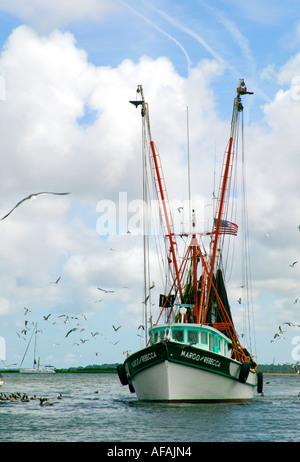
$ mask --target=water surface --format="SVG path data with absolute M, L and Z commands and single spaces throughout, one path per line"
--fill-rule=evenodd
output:
M 252 402 L 244 404 L 173 404 L 141 403 L 129 392 L 128 387 L 122 387 L 116 374 L 90 374 L 77 373 L 40 376 L 17 374 L 2 374 L 6 384 L 0 390 L 7 395 L 16 392 L 28 394 L 29 399 L 34 395 L 47 397 L 54 405 L 41 407 L 38 400 L 10 402 L 0 402 L 0 441 L 13 442 L 239 442 L 300 442 L 300 377 L 264 376 L 264 396 L 257 395 Z M 62 392 L 63 400 L 56 399 Z

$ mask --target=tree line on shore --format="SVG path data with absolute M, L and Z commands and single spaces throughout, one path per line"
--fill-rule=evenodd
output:
M 82 366 L 66 368 L 59 368 L 55 369 L 57 373 L 116 373 L 118 363 L 114 363 L 112 364 L 103 364 L 89 365 L 84 367 Z M 295 373 L 295 369 L 294 365 L 290 363 L 284 364 L 259 364 L 257 367 L 257 372 L 270 373 Z M 0 373 L 8 373 L 19 372 L 19 369 L 0 369 Z

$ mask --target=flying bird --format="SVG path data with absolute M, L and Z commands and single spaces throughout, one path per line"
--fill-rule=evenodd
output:
M 299 362 L 297 362 L 292 366 L 295 371 L 295 373 L 299 373 L 298 367 L 299 363 Z
M 146 304 L 150 296 L 149 294 L 142 303 L 145 304 Z
M 4 216 L 0 219 L 3 220 L 9 216 L 17 207 L 25 201 L 28 200 L 32 200 L 36 198 L 37 196 L 45 194 L 56 195 L 64 195 L 71 194 L 68 192 L 63 193 L 49 192 L 38 192 L 40 193 L 31 194 L 20 201 Z
M 51 314 L 46 315 L 48 316 L 43 316 L 46 321 L 48 320 L 51 315 Z
M 282 334 L 286 332 L 287 331 L 283 331 L 280 325 L 279 327 L 279 333 Z
M 69 318 L 70 317 L 64 314 L 61 315 L 57 317 L 61 318 L 59 317 L 65 317 L 64 323 L 66 324 L 68 322 Z
M 299 263 L 297 262 L 299 261 L 296 261 L 291 264 L 288 265 L 293 268 L 294 268 L 295 264 Z
M 30 312 L 32 311 L 28 309 L 29 308 L 24 307 L 25 312 L 24 315 L 26 315 Z
M 79 329 L 77 328 L 71 328 L 73 329 L 69 330 L 65 337 L 68 337 L 69 334 Z
M 114 331 L 118 331 L 122 326 L 117 327 L 117 329 L 113 324 L 112 328 L 113 326 Z
M 113 289 L 112 291 L 110 290 L 103 289 L 99 287 L 98 286 L 98 290 L 102 291 L 106 293 L 114 293 Z
M 54 284 L 58 284 L 61 278 L 61 275 L 56 281 L 52 282 Z

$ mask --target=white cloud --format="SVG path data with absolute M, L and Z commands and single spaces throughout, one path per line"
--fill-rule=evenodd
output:
M 6 281 L 1 304 L 3 313 L 9 310 L 22 320 L 24 306 L 29 306 L 34 316 L 40 316 L 51 310 L 53 316 L 63 311 L 78 313 L 87 310 L 91 313 L 107 311 L 107 307 L 119 300 L 126 312 L 126 303 L 140 307 L 142 298 L 142 255 L 140 237 L 102 239 L 96 232 L 97 213 L 96 206 L 100 199 L 117 199 L 120 191 L 128 192 L 128 200 L 141 198 L 141 116 L 128 101 L 134 98 L 137 84 L 142 82 L 149 102 L 153 129 L 160 150 L 163 154 L 163 162 L 172 194 L 177 194 L 177 184 L 182 180 L 182 168 L 186 163 L 186 104 L 189 104 L 191 115 L 191 147 L 199 142 L 196 125 L 201 122 L 200 139 L 204 140 L 207 133 L 220 124 L 214 114 L 214 98 L 208 82 L 222 72 L 217 63 L 205 61 L 192 71 L 189 82 L 178 75 L 168 58 L 153 60 L 143 56 L 137 64 L 125 59 L 117 68 L 95 66 L 90 63 L 85 52 L 77 48 L 73 34 L 54 31 L 48 35 L 39 35 L 27 26 L 22 26 L 13 31 L 5 46 L 0 59 L 0 72 L 6 82 L 6 100 L 1 102 L 0 121 L 0 135 L 2 139 L 1 204 L 2 217 L 19 201 L 30 193 L 44 191 L 71 192 L 70 196 L 60 197 L 42 196 L 33 202 L 25 202 L 1 223 L 2 237 L 0 274 L 2 281 Z M 102 283 L 113 285 L 116 289 L 128 285 L 128 290 L 119 290 L 105 303 L 95 303 L 100 295 L 96 287 Z M 82 123 L 87 108 L 93 112 L 93 119 L 86 124 Z M 63 277 L 58 285 L 52 284 L 59 276 Z M 117 247 L 118 253 L 112 253 L 109 247 Z M 113 315 L 111 311 L 108 317 L 110 324 Z M 175 125 L 183 128 L 174 132 Z
M 113 0 L 87 0 L 83 2 L 79 0 L 53 0 L 50 2 L 46 0 L 28 0 L 26 3 L 20 0 L 0 0 L 0 10 L 11 13 L 25 22 L 34 26 L 40 30 L 51 30 L 52 28 L 61 27 L 72 22 L 85 19 L 98 20 L 102 19 L 105 15 L 117 9 L 119 5 Z
M 103 199 L 117 200 L 120 191 L 128 192 L 128 200 L 141 198 L 141 113 L 127 102 L 135 98 L 136 84 L 143 84 L 146 99 L 149 103 L 153 137 L 161 155 L 170 200 L 187 199 L 186 107 L 189 106 L 192 193 L 201 198 L 210 199 L 213 190 L 215 153 L 219 171 L 230 128 L 230 121 L 220 116 L 216 98 L 212 90 L 212 82 L 217 82 L 224 70 L 218 61 L 204 60 L 191 70 L 187 78 L 181 77 L 167 58 L 151 59 L 143 56 L 137 63 L 127 59 L 115 67 L 92 65 L 84 51 L 79 49 L 72 34 L 55 31 L 47 35 L 39 35 L 28 27 L 22 26 L 13 31 L 0 57 L 0 73 L 6 82 L 6 100 L 0 103 L 0 135 L 2 142 L 0 185 L 1 198 L 0 205 L 3 215 L 19 200 L 30 193 L 45 190 L 70 191 L 72 195 L 62 198 L 45 196 L 22 205 L 5 221 L 1 222 L 0 276 L 5 283 L 2 291 L 0 305 L 3 314 L 9 311 L 23 315 L 23 307 L 29 304 L 36 313 L 52 307 L 57 314 L 64 308 L 77 313 L 88 309 L 95 317 L 109 313 L 108 320 L 119 316 L 136 318 L 142 295 L 141 283 L 142 275 L 140 240 L 133 236 L 114 236 L 104 239 L 96 234 L 96 204 Z M 279 91 L 271 103 L 264 106 L 264 124 L 251 124 L 245 129 L 248 199 L 252 237 L 254 293 L 260 297 L 266 287 L 277 299 L 278 313 L 283 319 L 284 300 L 291 296 L 292 304 L 297 295 L 298 268 L 291 270 L 288 263 L 298 259 L 299 231 L 298 198 L 300 194 L 298 176 L 299 161 L 297 136 L 300 119 L 300 103 L 295 96 L 293 77 L 298 68 L 298 57 L 296 56 L 280 69 L 279 80 L 288 87 Z M 96 303 L 101 284 L 129 285 L 129 291 L 116 291 L 106 305 Z M 55 286 L 50 283 L 61 275 L 63 284 Z M 260 316 L 263 311 L 261 302 L 256 300 L 256 309 Z M 89 110 L 94 116 L 84 124 L 84 118 Z

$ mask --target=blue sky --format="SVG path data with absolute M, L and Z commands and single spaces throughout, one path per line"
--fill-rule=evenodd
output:
M 1 224 L 0 277 L 3 283 L 0 298 L 0 335 L 6 339 L 6 364 L 20 363 L 28 340 L 18 336 L 24 327 L 24 306 L 30 309 L 29 323 L 38 322 L 40 327 L 39 350 L 42 362 L 62 367 L 122 361 L 126 350 L 133 351 L 141 346 L 138 327 L 142 319 L 142 239 L 138 236 L 100 236 L 96 229 L 100 214 L 97 204 L 105 199 L 118 203 L 120 192 L 126 192 L 129 201 L 141 199 L 140 153 L 140 117 L 127 101 L 134 99 L 137 84 L 142 84 L 150 107 L 152 132 L 161 153 L 170 199 L 186 200 L 186 107 L 189 107 L 193 193 L 204 202 L 211 195 L 215 157 L 220 165 L 229 133 L 232 104 L 238 80 L 241 76 L 254 95 L 245 100 L 245 132 L 253 299 L 257 361 L 261 363 L 295 362 L 294 350 L 300 330 L 288 327 L 283 339 L 270 343 L 279 326 L 288 321 L 300 324 L 297 300 L 299 293 L 299 269 L 289 264 L 299 258 L 299 166 L 298 131 L 300 119 L 300 15 L 297 1 L 253 1 L 245 4 L 235 0 L 213 1 L 115 1 L 93 0 L 82 2 L 31 0 L 25 2 L 0 0 L 0 74 L 5 81 L 6 97 L 0 104 L 0 134 L 1 138 L 0 209 L 4 214 L 23 197 L 38 191 L 71 191 L 70 195 L 63 198 L 45 196 L 24 204 Z M 242 332 L 240 307 L 237 303 L 239 278 L 237 269 L 229 288 L 238 331 Z M 66 338 L 66 330 L 78 321 L 83 332 L 75 331 Z M 78 347 L 79 333 L 90 340 Z M 112 289 L 113 293 L 99 293 L 98 286 Z M 69 315 L 69 322 L 65 324 L 60 314 Z M 157 297 L 162 289 L 156 280 Z M 52 284 L 60 275 L 62 280 L 56 285 Z M 111 327 L 122 324 L 117 333 Z M 94 338 L 90 332 L 102 332 Z

